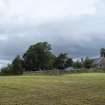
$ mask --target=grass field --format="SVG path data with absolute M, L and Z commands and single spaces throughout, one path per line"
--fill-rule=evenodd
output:
M 10 76 L 4 77 L 0 77 L 0 105 L 105 105 L 105 74 L 103 73 L 82 73 L 80 74 L 68 74 L 60 76 L 44 76 L 40 75 L 34 76 L 36 75 L 30 76 L 14 76 L 8 77 Z

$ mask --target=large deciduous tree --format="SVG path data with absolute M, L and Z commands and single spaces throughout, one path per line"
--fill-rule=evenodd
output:
M 66 67 L 68 67 L 72 66 L 73 62 L 72 58 L 68 58 L 66 62 Z
M 89 69 L 90 68 L 92 67 L 92 60 L 88 57 L 86 57 L 84 61 L 84 64 L 83 64 L 85 68 Z
M 66 67 L 67 55 L 66 53 L 62 53 L 57 56 L 59 57 L 56 57 L 55 62 L 54 64 L 55 68 L 60 69 L 64 69 Z
M 54 56 L 51 51 L 51 45 L 46 42 L 40 42 L 31 46 L 30 47 L 24 55 L 23 55 L 25 67 L 27 71 L 28 70 L 30 71 L 33 70 L 37 70 L 42 69 L 40 70 L 49 69 L 53 67 L 54 57 Z
M 12 74 L 16 75 L 20 75 L 24 73 L 23 72 L 22 61 L 20 57 L 21 56 L 18 56 L 13 60 L 12 65 Z

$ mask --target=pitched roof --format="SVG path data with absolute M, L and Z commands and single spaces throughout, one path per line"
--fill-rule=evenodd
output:
M 104 63 L 105 65 L 105 58 L 104 57 L 100 57 L 100 58 L 93 59 L 93 64 L 98 64 L 102 63 L 103 64 Z

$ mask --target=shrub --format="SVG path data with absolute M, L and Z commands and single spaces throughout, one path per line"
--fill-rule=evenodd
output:
M 73 63 L 73 67 L 77 69 L 83 68 L 82 67 L 82 66 L 81 62 L 77 61 Z
M 10 64 L 6 67 L 3 67 L 1 70 L 1 75 L 11 75 L 12 73 L 12 68 L 13 70 L 12 64 Z

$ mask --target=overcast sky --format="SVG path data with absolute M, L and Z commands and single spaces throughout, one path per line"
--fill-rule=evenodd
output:
M 56 53 L 62 52 L 66 52 L 70 54 L 71 56 L 76 57 L 89 56 L 94 57 L 98 56 L 99 50 L 101 47 L 105 47 L 105 0 L 0 0 L 0 66 L 1 66 L 7 63 L 11 60 L 17 55 L 19 54 L 23 54 L 25 51 L 30 45 L 40 41 L 47 41 L 52 44 L 53 50 Z

